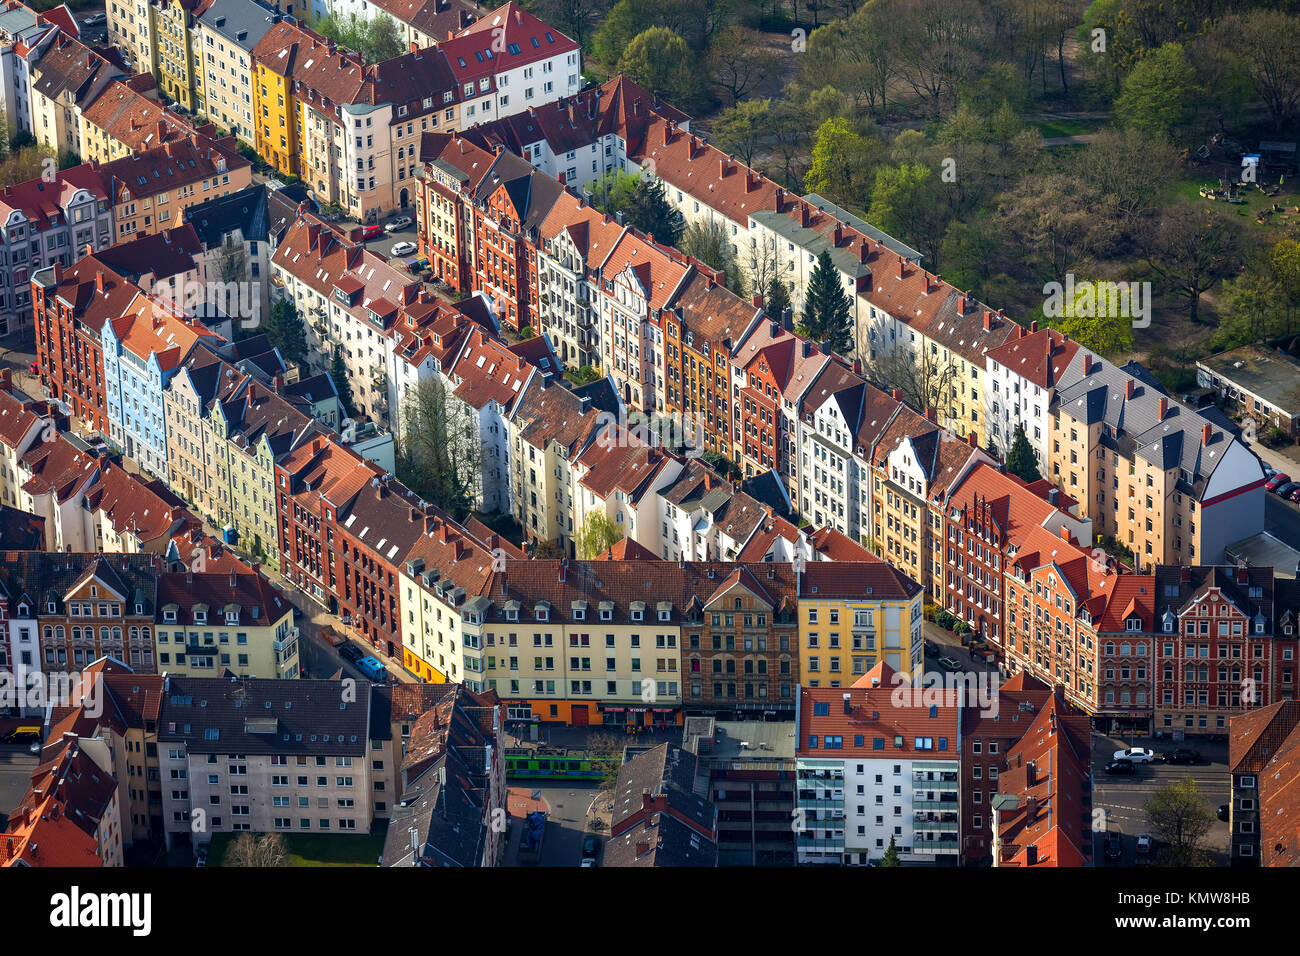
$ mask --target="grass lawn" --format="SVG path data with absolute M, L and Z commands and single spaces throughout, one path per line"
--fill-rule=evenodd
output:
M 1264 230 L 1276 230 L 1288 223 L 1300 222 L 1300 216 L 1290 211 L 1289 207 L 1297 205 L 1298 201 L 1289 182 L 1278 197 L 1270 197 L 1254 186 L 1242 189 L 1241 197 L 1246 201 L 1242 204 L 1230 204 L 1225 201 L 1213 201 L 1199 197 L 1199 189 L 1203 186 L 1217 186 L 1217 177 L 1209 174 L 1193 175 L 1177 181 L 1174 188 L 1176 195 L 1206 204 L 1214 204 L 1236 216 L 1254 228 Z M 1270 210 L 1275 202 L 1283 207 L 1283 212 L 1271 214 L 1262 224 L 1256 222 L 1256 217 L 1262 212 Z
M 287 833 L 284 835 L 289 854 L 289 867 L 314 867 L 335 866 L 376 867 L 384 845 L 384 834 L 313 834 Z M 237 834 L 222 833 L 213 835 L 208 865 L 215 866 L 224 865 L 224 855 Z

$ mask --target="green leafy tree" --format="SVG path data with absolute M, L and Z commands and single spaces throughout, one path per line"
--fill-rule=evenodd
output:
M 584 523 L 577 536 L 576 544 L 579 557 L 592 560 L 605 552 L 624 537 L 623 529 L 601 512 L 593 512 Z
M 374 63 L 398 57 L 406 51 L 399 26 L 391 16 L 380 14 L 367 18 L 354 12 L 343 19 L 329 13 L 317 19 L 313 27 L 318 33 L 359 54 L 366 63 Z
M 1052 324 L 1059 331 L 1085 347 L 1106 356 L 1119 356 L 1128 353 L 1133 347 L 1132 316 L 1110 314 L 1110 296 L 1105 294 L 1103 283 L 1076 286 L 1074 302 L 1063 302 L 1062 316 L 1053 318 Z
M 727 287 L 736 294 L 743 294 L 744 290 L 731 241 L 726 229 L 717 219 L 697 221 L 687 226 L 678 244 L 681 251 L 715 269 L 724 273 Z
M 739 101 L 735 106 L 720 113 L 714 121 L 713 136 L 718 145 L 733 154 L 743 163 L 752 167 L 756 155 L 764 142 L 771 134 L 773 121 L 771 99 L 756 98 Z
M 763 35 L 752 29 L 733 24 L 719 33 L 708 53 L 714 84 L 734 107 L 754 89 L 757 84 L 778 66 L 776 57 L 767 49 Z
M 854 130 L 846 119 L 835 117 L 825 120 L 817 130 L 809 169 L 804 178 L 805 188 L 841 202 L 856 204 L 861 203 L 869 192 L 872 168 L 884 149 L 878 140 L 868 139 Z
M 901 867 L 901 862 L 894 838 L 891 836 L 888 847 L 878 866 L 885 867 Z
M 707 106 L 698 58 L 680 36 L 667 27 L 650 27 L 640 33 L 628 44 L 618 62 L 616 69 L 649 90 L 660 93 L 676 106 L 690 112 L 699 112 Z
M 939 196 L 939 189 L 944 186 L 928 165 L 904 162 L 900 165 L 883 167 L 876 172 L 868 219 L 885 231 L 919 247 L 930 255 L 932 267 L 937 266 L 943 235 L 951 218 Z
M 331 360 L 330 375 L 334 383 L 346 416 L 350 418 L 355 417 L 356 411 L 352 390 L 341 348 L 336 346 Z
M 1185 54 L 1183 46 L 1178 43 L 1168 43 L 1141 58 L 1123 82 L 1122 90 L 1115 104 L 1116 116 L 1124 126 L 1177 141 L 1188 129 L 1199 94 L 1195 74 Z
M 305 325 L 292 298 L 284 297 L 275 303 L 269 311 L 265 330 L 273 346 L 279 349 L 281 356 L 288 362 L 303 362 L 307 354 L 307 343 Z
M 657 242 L 675 246 L 679 243 L 686 227 L 684 217 L 668 200 L 664 182 L 648 174 L 639 175 L 612 170 L 593 185 L 593 204 L 611 215 L 621 212 L 625 215 L 627 223 L 654 237 Z
M 801 321 L 801 333 L 815 341 L 828 343 L 832 351 L 845 354 L 853 348 L 853 328 L 851 303 L 842 286 L 840 275 L 833 264 L 828 251 L 823 250 L 819 255 L 809 281 Z
M 1189 775 L 1157 791 L 1142 806 L 1154 833 L 1165 846 L 1162 862 L 1166 865 L 1181 867 L 1211 865 L 1208 856 L 1202 846 L 1202 842 L 1213 824 L 1214 818 L 1194 780 Z
M 610 66 L 617 64 L 627 47 L 635 37 L 655 23 L 652 4 L 647 0 L 618 0 L 593 38 L 593 51 L 597 59 Z
M 1007 453 L 1005 464 L 1007 473 L 1014 475 L 1029 483 L 1037 481 L 1041 479 L 1035 453 L 1027 438 L 1023 425 L 1017 422 L 1011 445 Z

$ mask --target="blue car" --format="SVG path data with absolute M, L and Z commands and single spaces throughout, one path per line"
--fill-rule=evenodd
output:
M 355 666 L 364 676 L 376 682 L 382 682 L 387 679 L 388 673 L 383 663 L 373 656 L 368 656 L 357 661 Z

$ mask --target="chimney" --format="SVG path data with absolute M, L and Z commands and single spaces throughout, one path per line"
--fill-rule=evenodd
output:
M 860 376 L 862 375 L 862 364 L 861 359 L 855 358 L 852 362 L 852 370 L 855 375 Z
M 672 127 L 670 123 L 665 123 L 662 128 L 663 134 L 663 145 L 666 146 L 670 144 L 672 135 Z
M 1168 410 L 1168 398 L 1161 396 L 1158 401 L 1158 420 L 1161 421 L 1165 418 Z
M 727 175 L 728 169 L 728 161 L 725 157 L 719 160 L 719 178 L 722 179 Z
M 60 262 L 56 261 L 53 265 L 53 274 L 55 285 L 58 285 L 62 279 L 62 266 Z
M 1085 352 L 1083 359 L 1083 374 L 1086 376 L 1092 373 L 1092 357 L 1090 353 Z
M 897 401 L 903 401 L 903 395 L 902 390 L 898 388 L 893 388 L 890 393 L 892 398 Z
M 810 218 L 810 209 L 808 203 L 800 203 L 800 223 L 802 227 L 806 228 L 809 226 Z
M 1130 400 L 1134 397 L 1135 387 L 1135 380 L 1132 378 L 1128 378 L 1125 384 L 1125 398 Z
M 557 173 L 557 179 L 559 183 L 562 187 L 566 185 L 567 176 L 565 172 L 561 171 Z
M 408 52 L 412 54 L 418 53 L 419 49 L 418 44 L 413 41 L 409 43 L 409 48 Z
M 933 407 L 926 407 L 925 414 L 926 419 L 933 423 L 937 423 L 937 410 Z
M 966 438 L 968 445 L 973 448 L 977 448 L 978 446 L 976 433 L 973 431 L 967 432 Z
M 993 315 L 991 311 L 986 310 L 983 319 L 983 327 L 985 331 L 992 331 L 992 323 Z
M 843 239 L 843 232 L 841 224 L 837 223 L 833 232 L 832 243 L 834 247 L 838 248 Z
M 1030 332 L 1035 334 L 1038 330 L 1038 324 L 1036 320 L 1032 320 L 1030 324 Z
M 900 256 L 897 261 L 897 278 L 901 280 L 905 277 L 905 260 Z
M 1189 584 L 1191 579 L 1191 573 L 1190 568 L 1184 566 L 1180 568 L 1180 584 Z
M 1059 533 L 1062 540 L 1070 543 L 1071 536 L 1067 527 L 1063 525 L 1059 528 Z
M 1208 446 L 1212 433 L 1212 425 L 1207 422 L 1202 429 L 1202 446 Z
M 754 294 L 751 298 L 751 303 L 754 309 L 762 309 L 764 304 L 764 296 L 760 293 L 758 294 Z
M 861 264 L 865 264 L 868 259 L 868 244 L 866 239 L 864 238 L 860 244 L 859 249 L 859 260 Z
M 101 293 L 104 292 L 105 286 L 105 278 L 103 270 L 96 270 L 96 290 Z

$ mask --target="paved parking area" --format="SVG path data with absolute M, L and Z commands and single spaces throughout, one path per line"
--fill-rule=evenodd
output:
M 546 834 L 544 840 L 540 867 L 580 867 L 582 843 L 586 830 L 587 812 L 600 789 L 596 782 L 569 782 L 562 785 L 545 784 L 532 788 L 549 809 Z M 518 866 L 516 852 L 523 828 L 521 821 L 512 817 L 510 840 L 503 863 L 507 866 Z M 516 784 L 511 785 L 527 790 L 528 784 Z

